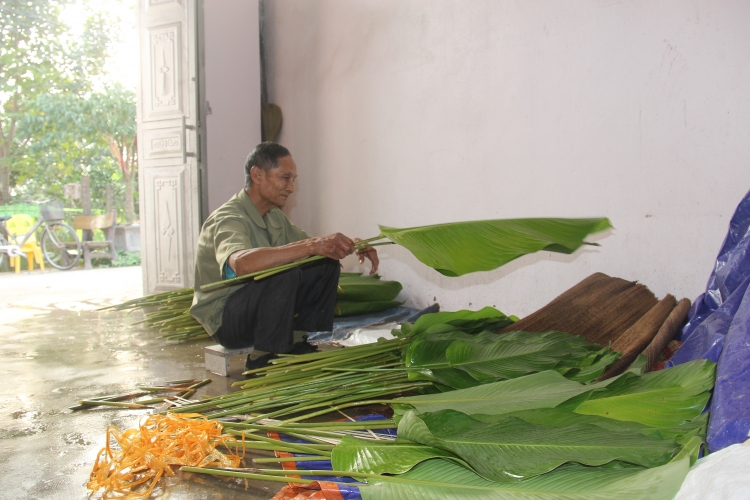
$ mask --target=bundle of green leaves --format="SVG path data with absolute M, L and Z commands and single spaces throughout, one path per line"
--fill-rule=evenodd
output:
M 608 347 L 602 348 L 595 344 L 585 341 L 582 337 L 556 331 L 537 333 L 519 331 L 498 335 L 495 332 L 513 323 L 516 318 L 510 318 L 495 309 L 488 307 L 478 311 L 460 311 L 456 313 L 441 313 L 425 316 L 419 319 L 411 329 L 408 324 L 402 326 L 402 335 L 410 335 L 413 339 L 404 352 L 404 362 L 409 371 L 409 380 L 431 380 L 442 390 L 461 389 L 547 370 L 556 370 L 570 379 L 582 382 L 590 382 L 600 376 L 621 355 Z
M 120 310 L 140 308 L 157 308 L 146 313 L 143 320 L 139 322 L 158 329 L 164 339 L 181 341 L 205 339 L 209 336 L 205 330 L 189 313 L 193 298 L 193 288 L 187 288 L 156 294 L 133 300 L 111 307 Z M 335 315 L 339 317 L 376 312 L 401 304 L 401 302 L 393 300 L 403 288 L 398 281 L 382 281 L 378 275 L 364 276 L 357 273 L 342 273 L 339 280 Z
M 492 335 L 488 332 L 510 325 L 515 319 L 489 307 L 478 311 L 443 312 L 424 316 L 414 324 L 403 324 L 398 338 L 380 341 L 376 344 L 274 360 L 275 366 L 256 371 L 259 377 L 245 382 L 244 391 L 172 410 L 179 412 L 200 412 L 211 418 L 243 415 L 242 422 L 227 422 L 228 433 L 246 438 L 245 448 L 287 451 L 308 455 L 299 461 L 331 459 L 333 471 L 255 469 L 252 473 L 223 470 L 195 470 L 211 474 L 284 481 L 285 474 L 347 476 L 366 481 L 360 488 L 364 499 L 414 498 L 418 499 L 467 498 L 514 499 L 673 498 L 705 440 L 707 414 L 703 413 L 715 380 L 715 364 L 705 359 L 662 371 L 643 374 L 646 358 L 641 355 L 625 374 L 604 381 L 590 382 L 618 355 L 561 332 Z M 391 404 L 394 419 L 357 422 L 318 422 L 316 418 L 348 408 L 376 404 Z M 471 386 L 456 390 L 433 379 L 406 381 L 406 377 L 448 369 L 474 380 Z M 266 429 L 308 441 L 292 445 L 261 436 Z M 371 438 L 372 430 L 397 427 L 397 439 Z M 298 374 L 303 372 L 310 381 L 301 382 Z M 417 362 L 428 361 L 414 371 Z M 257 463 L 280 460 L 257 459 Z
M 607 349 L 602 350 L 574 336 L 559 332 L 547 334 L 526 333 L 496 335 L 490 332 L 511 324 L 516 320 L 489 306 L 478 311 L 441 312 L 422 316 L 414 324 L 404 323 L 394 339 L 381 339 L 375 343 L 338 350 L 330 350 L 298 356 L 286 356 L 272 361 L 270 365 L 253 371 L 254 378 L 236 382 L 244 390 L 175 409 L 179 412 L 200 412 L 211 418 L 250 415 L 253 421 L 286 418 L 288 423 L 298 422 L 347 408 L 378 403 L 389 403 L 392 398 L 409 391 L 430 394 L 453 390 L 459 383 L 445 384 L 441 381 L 460 382 L 466 387 L 479 386 L 538 372 L 549 373 L 578 387 L 587 387 L 571 380 L 590 382 L 618 357 Z M 435 359 L 447 360 L 456 342 L 468 344 L 472 355 L 460 358 L 473 361 L 460 362 L 456 367 L 434 368 L 414 365 L 413 360 L 420 357 L 423 348 Z M 445 335 L 449 342 L 429 342 L 432 335 Z
M 402 304 L 395 299 L 402 289 L 402 285 L 396 281 L 382 281 L 379 275 L 363 275 L 359 273 L 341 273 L 338 284 L 335 316 L 339 317 L 378 312 Z
M 333 450 L 331 457 L 334 471 L 368 475 L 368 486 L 360 488 L 364 499 L 397 498 L 534 498 L 673 498 L 705 439 L 707 416 L 703 411 L 714 383 L 715 363 L 704 359 L 662 371 L 639 375 L 632 370 L 614 379 L 587 385 L 572 381 L 552 370 L 505 381 L 445 393 L 401 398 L 393 405 L 399 422 L 397 441 L 373 441 L 346 436 Z

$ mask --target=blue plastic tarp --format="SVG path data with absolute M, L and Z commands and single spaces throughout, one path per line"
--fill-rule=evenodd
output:
M 710 409 L 709 425 L 707 438 L 710 451 L 717 451 L 733 444 L 744 442 L 750 431 L 750 190 L 739 204 L 730 222 L 729 230 L 708 281 L 706 291 L 696 299 L 688 315 L 689 320 L 677 338 L 685 343 L 675 354 L 667 367 L 702 358 L 718 362 L 716 383 Z
M 750 276 L 750 190 L 739 204 L 730 222 L 728 233 L 716 260 L 714 268 L 709 278 L 705 293 L 700 295 L 694 302 L 689 315 L 689 321 L 682 331 L 680 340 L 686 340 L 698 326 L 724 303 Z

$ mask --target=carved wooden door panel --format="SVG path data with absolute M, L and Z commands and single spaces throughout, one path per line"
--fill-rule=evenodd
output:
M 141 74 L 138 96 L 139 201 L 140 207 L 144 294 L 193 286 L 194 249 L 200 229 L 200 188 L 198 168 L 198 130 L 196 60 L 196 0 L 139 0 L 139 23 Z

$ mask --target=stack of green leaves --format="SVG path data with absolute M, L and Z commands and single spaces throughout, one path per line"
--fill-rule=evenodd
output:
M 389 340 L 381 339 L 377 343 L 297 356 L 282 356 L 271 361 L 269 366 L 248 372 L 253 378 L 234 383 L 243 387 L 240 391 L 176 409 L 180 412 L 200 412 L 211 418 L 243 416 L 254 421 L 287 418 L 286 422 L 296 422 L 344 409 L 376 403 L 388 403 L 390 399 L 408 391 L 434 393 L 452 389 L 459 385 L 456 380 L 468 387 L 519 377 L 531 373 L 554 369 L 556 376 L 579 387 L 573 380 L 590 381 L 618 357 L 605 348 L 604 355 L 577 337 L 554 331 L 554 342 L 550 341 L 547 334 L 529 333 L 496 335 L 488 333 L 487 329 L 500 329 L 516 320 L 488 306 L 480 311 L 441 312 L 422 316 L 413 324 L 403 324 L 397 338 Z M 420 342 L 415 350 L 411 347 L 425 336 L 449 334 L 433 332 L 446 330 L 472 347 L 472 356 L 463 356 L 478 361 L 440 369 L 406 366 L 414 360 L 409 355 L 420 352 L 418 346 L 428 346 L 433 358 L 447 359 L 446 353 L 457 341 L 451 337 L 450 342 Z M 517 343 L 519 356 L 509 354 Z M 448 373 L 439 380 L 433 374 L 437 373 Z
M 144 314 L 144 319 L 134 324 L 144 324 L 151 328 L 158 329 L 162 339 L 179 341 L 196 340 L 210 338 L 204 328 L 190 315 L 189 310 L 192 303 L 194 290 L 191 288 L 177 290 L 155 294 L 123 303 L 106 309 L 124 310 L 140 308 L 145 309 L 154 309 Z M 398 281 L 382 281 L 378 275 L 364 276 L 358 273 L 342 273 L 339 282 L 335 312 L 335 316 L 343 317 L 380 311 L 402 303 L 394 300 L 403 287 Z
M 514 320 L 491 308 L 486 308 L 478 312 L 463 311 L 465 317 L 453 319 L 448 323 L 434 315 L 426 316 L 425 321 L 420 324 L 420 319 L 408 333 L 413 340 L 404 352 L 404 362 L 409 371 L 409 380 L 431 380 L 442 390 L 465 388 L 552 369 L 572 380 L 589 382 L 599 377 L 605 369 L 619 358 L 619 353 L 586 341 L 581 337 L 555 331 L 536 333 L 519 331 L 498 335 L 493 332 L 508 326 Z
M 301 355 L 282 355 L 265 367 L 249 371 L 253 378 L 236 382 L 242 390 L 178 408 L 172 411 L 183 413 L 201 413 L 210 418 L 243 416 L 248 423 L 268 419 L 288 418 L 290 422 L 354 406 L 364 406 L 374 400 L 381 401 L 385 398 L 431 386 L 430 382 L 422 381 L 410 382 L 405 371 L 389 369 L 401 365 L 401 351 L 409 339 L 393 339 L 344 349 L 329 350 Z
M 715 364 L 704 359 L 661 371 L 641 375 L 643 359 L 618 378 L 587 384 L 572 381 L 553 370 L 451 392 L 402 397 L 392 402 L 398 422 L 398 439 L 369 439 L 341 433 L 361 425 L 363 429 L 383 428 L 388 422 L 309 423 L 304 425 L 292 420 L 279 422 L 267 428 L 310 441 L 310 445 L 282 443 L 257 435 L 266 426 L 229 422 L 230 434 L 243 435 L 252 448 L 303 453 L 311 456 L 282 459 L 256 459 L 257 463 L 276 461 L 306 461 L 330 458 L 333 470 L 299 470 L 251 469 L 244 471 L 213 469 L 189 469 L 194 472 L 254 479 L 286 481 L 285 476 L 350 476 L 365 482 L 359 488 L 363 499 L 411 498 L 428 500 L 481 498 L 511 500 L 592 499 L 673 498 L 705 440 L 707 414 L 702 413 L 714 384 Z M 302 484 L 305 479 L 289 479 Z
M 136 299 L 111 307 L 116 310 L 141 309 L 156 309 L 145 313 L 143 320 L 134 324 L 144 324 L 151 328 L 159 330 L 160 337 L 169 340 L 183 341 L 204 339 L 209 337 L 204 328 L 190 315 L 189 311 L 193 298 L 193 288 L 185 288 L 177 290 L 159 293 Z
M 273 366 L 255 371 L 257 378 L 242 382 L 244 391 L 176 409 L 180 412 L 201 412 L 210 418 L 242 416 L 242 422 L 227 423 L 228 433 L 244 437 L 246 448 L 297 452 L 311 456 L 300 461 L 331 458 L 334 471 L 307 471 L 311 475 L 347 475 L 368 481 L 361 489 L 363 498 L 595 498 L 630 498 L 637 495 L 669 499 L 679 487 L 704 438 L 707 416 L 701 415 L 714 382 L 715 365 L 709 361 L 694 362 L 664 371 L 642 375 L 643 359 L 639 359 L 627 374 L 601 382 L 591 382 L 617 355 L 560 332 L 491 335 L 487 331 L 503 328 L 515 320 L 492 308 L 477 311 L 445 312 L 422 316 L 414 325 L 403 324 L 399 337 L 371 345 L 273 360 Z M 387 403 L 393 405 L 394 419 L 390 422 L 312 423 L 315 418 L 352 407 Z M 426 370 L 453 370 L 476 381 L 459 391 L 434 380 L 410 380 L 415 373 L 423 377 Z M 264 470 L 246 472 L 207 470 L 201 472 L 281 480 L 291 472 Z M 398 440 L 366 439 L 365 431 L 397 425 Z M 267 429 L 308 440 L 309 444 L 279 443 L 260 434 Z M 413 394 L 391 399 L 409 390 Z
M 670 498 L 675 494 L 705 438 L 707 414 L 702 414 L 714 383 L 715 364 L 704 359 L 662 371 L 640 375 L 630 372 L 611 380 L 585 385 L 569 380 L 552 370 L 510 380 L 446 393 L 397 399 L 398 439 L 394 442 L 364 440 L 347 436 L 331 451 L 333 467 L 339 474 L 352 473 L 353 477 L 366 477 L 370 486 L 362 488 L 362 498 L 561 498 Z
M 396 281 L 382 281 L 378 275 L 363 275 L 359 273 L 341 273 L 338 284 L 335 316 L 340 317 L 377 312 L 403 303 L 394 300 L 402 289 L 402 285 Z
M 517 316 L 508 316 L 493 307 L 485 307 L 477 311 L 463 310 L 452 312 L 445 311 L 422 315 L 413 325 L 407 322 L 402 324 L 400 331 L 395 332 L 398 337 L 415 337 L 423 333 L 428 333 L 457 330 L 469 334 L 475 334 L 487 330 L 497 331 L 519 320 Z

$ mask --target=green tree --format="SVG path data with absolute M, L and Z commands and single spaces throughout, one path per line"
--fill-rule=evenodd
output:
M 63 184 L 80 182 L 81 175 L 88 175 L 92 183 L 92 192 L 102 193 L 106 184 L 112 182 L 120 185 L 124 195 L 124 214 L 127 222 L 136 221 L 134 182 L 137 170 L 136 139 L 135 93 L 116 83 L 102 92 L 79 95 L 71 93 L 43 94 L 28 102 L 27 110 L 17 129 L 30 139 L 23 155 L 16 160 L 13 180 L 18 194 L 23 193 L 26 198 L 61 198 Z
M 135 93 L 119 84 L 115 84 L 105 92 L 93 94 L 88 103 L 93 119 L 90 123 L 94 132 L 98 132 L 107 145 L 118 166 L 124 184 L 125 214 L 126 221 L 130 223 L 136 220 L 134 185 L 137 169 L 136 98 Z
M 92 134 L 88 123 L 90 119 L 87 101 L 84 97 L 69 93 L 51 94 L 47 92 L 26 103 L 26 111 L 18 122 L 18 132 L 29 140 L 14 160 L 11 181 L 14 191 L 14 197 L 32 201 L 63 198 L 63 185 L 70 183 L 79 183 L 82 175 L 88 175 L 114 169 L 111 161 L 107 162 L 110 156 L 105 143 L 98 134 Z
M 9 203 L 11 194 L 11 171 L 13 162 L 21 156 L 32 137 L 19 132 L 19 122 L 28 110 L 28 104 L 40 95 L 64 92 L 79 96 L 91 89 L 93 77 L 101 72 L 109 50 L 113 23 L 102 13 L 89 10 L 81 35 L 72 33 L 59 18 L 63 8 L 72 2 L 68 0 L 1 0 L 0 5 L 0 204 Z

